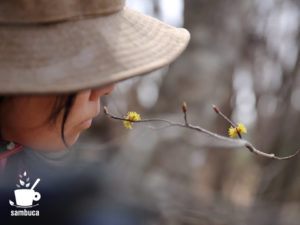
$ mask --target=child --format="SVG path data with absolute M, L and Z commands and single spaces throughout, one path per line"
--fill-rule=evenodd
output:
M 34 1 L 20 0 L 5 0 L 0 3 L 0 139 L 0 157 L 2 181 L 12 180 L 16 182 L 19 174 L 26 170 L 31 176 L 44 176 L 43 170 L 52 171 L 59 164 L 60 158 L 64 159 L 68 152 L 67 148 L 74 144 L 82 131 L 90 127 L 93 118 L 99 114 L 100 108 L 99 98 L 112 92 L 116 82 L 147 73 L 170 63 L 184 50 L 189 40 L 189 32 L 182 28 L 175 28 L 143 14 L 127 8 L 124 0 L 38 0 Z
M 189 39 L 189 33 L 184 29 L 175 28 L 125 7 L 125 1 L 119 0 L 91 0 L 82 5 L 80 0 L 48 1 L 38 1 L 34 3 L 23 0 L 10 1 L 0 4 L 0 44 L 0 127 L 3 149 L 3 140 L 11 144 L 7 148 L 14 148 L 13 144 L 27 146 L 37 150 L 54 151 L 63 149 L 75 143 L 81 131 L 89 126 L 92 118 L 99 114 L 99 97 L 110 93 L 113 88 L 113 83 L 149 72 L 168 64 L 178 56 L 186 46 Z M 2 168 L 4 164 L 2 156 L 1 160 Z

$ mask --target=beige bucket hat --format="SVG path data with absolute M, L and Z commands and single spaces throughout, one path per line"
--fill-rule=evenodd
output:
M 172 27 L 158 20 L 128 8 L 125 5 L 125 0 L 1 0 L 0 4 L 0 95 L 15 94 L 33 94 L 66 93 L 107 85 L 155 70 L 168 64 L 172 61 L 185 49 L 190 37 L 189 33 L 186 29 Z

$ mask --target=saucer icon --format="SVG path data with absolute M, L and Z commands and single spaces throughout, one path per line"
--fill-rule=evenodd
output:
M 38 205 L 39 204 L 33 204 L 34 202 L 39 201 L 41 197 L 40 193 L 35 191 L 34 189 L 39 182 L 40 181 L 39 177 L 32 186 L 33 187 L 29 188 L 30 184 L 29 179 L 30 181 L 29 176 L 27 179 L 26 176 L 27 175 L 26 170 L 23 174 L 23 175 L 24 176 L 20 175 L 20 181 L 19 179 L 20 185 L 18 183 L 17 186 L 18 187 L 22 189 L 19 189 L 14 190 L 15 199 L 16 201 L 16 205 L 13 201 L 9 200 L 9 204 L 18 208 L 31 208 Z M 29 187 L 27 188 L 23 188 L 24 187 Z M 26 179 L 23 178 L 25 177 Z

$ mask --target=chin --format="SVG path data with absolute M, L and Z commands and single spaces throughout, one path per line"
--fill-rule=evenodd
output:
M 76 143 L 80 135 L 80 132 L 76 133 L 78 134 L 72 136 L 71 139 L 69 136 L 66 140 L 69 147 L 70 147 Z

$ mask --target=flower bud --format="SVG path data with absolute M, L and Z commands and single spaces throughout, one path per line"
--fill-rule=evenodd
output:
M 216 113 L 219 113 L 219 109 L 218 108 L 216 105 L 212 105 L 213 108 Z
M 104 113 L 105 114 L 109 113 L 108 112 L 107 107 L 105 106 L 103 107 Z
M 187 111 L 187 106 L 186 102 L 183 102 L 182 105 L 182 109 L 185 114 Z

